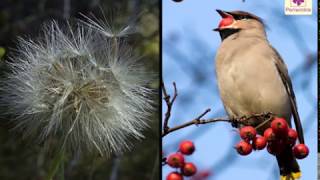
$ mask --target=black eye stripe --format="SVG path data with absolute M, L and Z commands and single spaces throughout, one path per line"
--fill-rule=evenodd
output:
M 236 20 L 247 19 L 252 19 L 252 17 L 245 15 L 234 15 L 234 17 Z
M 247 12 L 241 11 L 228 11 L 230 12 L 226 12 L 231 15 L 232 15 L 235 20 L 250 19 L 252 19 L 258 21 L 264 25 L 263 20 L 257 16 L 254 15 Z

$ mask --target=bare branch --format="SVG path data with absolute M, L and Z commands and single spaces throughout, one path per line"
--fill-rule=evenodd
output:
M 189 126 L 194 125 L 205 124 L 217 122 L 226 122 L 234 124 L 238 124 L 255 126 L 256 129 L 260 128 L 262 126 L 271 120 L 273 116 L 273 113 L 269 112 L 257 114 L 249 115 L 251 116 L 246 116 L 236 119 L 230 119 L 227 117 L 223 117 L 207 119 L 200 119 L 209 112 L 210 112 L 210 109 L 207 109 L 206 111 L 196 118 L 181 125 L 176 126 L 172 128 L 170 128 L 165 132 L 164 130 L 162 133 L 162 137 L 163 137 L 172 132 Z M 253 118 L 262 118 L 264 119 L 261 123 L 257 125 L 251 121 L 249 121 Z
M 167 135 L 168 134 L 183 128 L 193 125 L 205 124 L 217 122 L 227 122 L 232 124 L 233 126 L 238 127 L 239 124 L 244 125 L 249 125 L 253 126 L 257 129 L 261 127 L 273 119 L 274 115 L 273 113 L 269 112 L 262 113 L 249 115 L 250 116 L 245 116 L 235 119 L 231 119 L 227 117 L 214 118 L 208 119 L 202 119 L 205 115 L 211 111 L 211 109 L 206 110 L 196 118 L 189 121 L 183 124 L 171 128 L 168 126 L 169 118 L 170 120 L 172 106 L 177 96 L 177 90 L 176 85 L 177 84 L 173 83 L 174 89 L 174 94 L 172 99 L 171 99 L 169 94 L 168 94 L 164 84 L 163 81 L 161 83 L 163 95 L 164 96 L 163 98 L 167 105 L 167 110 L 165 114 L 163 131 L 161 136 L 163 137 Z M 261 123 L 257 124 L 257 121 L 252 121 L 252 119 L 261 119 Z
M 178 95 L 177 91 L 176 84 L 177 83 L 173 82 L 174 92 L 173 98 L 171 99 L 170 100 L 170 95 L 167 94 L 167 91 L 163 82 L 162 80 L 161 85 L 164 98 L 163 96 L 163 98 L 165 101 L 167 106 L 167 110 L 165 114 L 164 122 L 163 127 L 163 132 L 167 132 L 169 129 L 168 123 L 171 115 L 171 112 L 172 106 Z

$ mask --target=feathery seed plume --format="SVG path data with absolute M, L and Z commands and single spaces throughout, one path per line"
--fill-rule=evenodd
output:
M 7 106 L 7 113 L 15 117 L 16 128 L 22 130 L 25 136 L 39 137 L 40 142 L 44 142 L 51 137 L 57 137 L 63 145 L 75 150 L 97 150 L 104 155 L 121 152 L 130 149 L 132 138 L 139 139 L 144 136 L 140 133 L 147 125 L 146 120 L 152 109 L 152 90 L 148 88 L 152 75 L 146 72 L 138 59 L 131 54 L 130 48 L 125 41 L 126 36 L 132 32 L 131 25 L 123 28 L 119 31 L 111 30 L 111 26 L 86 17 L 86 23 L 80 22 L 75 26 L 68 25 L 62 28 L 54 21 L 43 28 L 43 34 L 37 40 L 25 39 L 20 39 L 17 53 L 11 56 L 8 65 L 10 70 L 5 81 L 1 82 L 0 90 L 2 91 L 1 106 Z

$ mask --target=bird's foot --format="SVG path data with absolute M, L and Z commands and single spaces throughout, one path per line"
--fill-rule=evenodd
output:
M 231 122 L 232 127 L 237 128 L 239 128 L 239 124 L 241 123 L 241 118 L 233 118 L 232 117 Z
M 238 118 L 240 122 L 246 121 L 249 117 L 246 115 L 241 116 L 240 118 Z

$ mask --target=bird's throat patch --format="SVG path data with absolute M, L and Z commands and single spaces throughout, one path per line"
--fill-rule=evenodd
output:
M 240 29 L 230 29 L 226 28 L 226 29 L 219 30 L 219 33 L 222 41 L 231 35 L 240 31 Z

